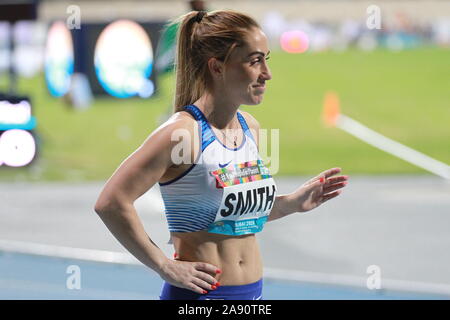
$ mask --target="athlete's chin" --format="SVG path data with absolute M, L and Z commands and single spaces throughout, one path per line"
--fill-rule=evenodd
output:
M 249 99 L 248 103 L 245 104 L 247 105 L 257 105 L 261 103 L 263 99 L 263 94 L 258 94 L 260 95 L 254 95 Z

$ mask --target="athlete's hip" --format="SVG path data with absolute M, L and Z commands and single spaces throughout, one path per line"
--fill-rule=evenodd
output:
M 210 290 L 203 294 L 200 294 L 187 289 L 176 287 L 166 282 L 163 285 L 160 297 L 161 300 L 261 300 L 263 293 L 263 281 L 261 277 L 259 280 L 245 285 L 222 285 L 214 290 Z

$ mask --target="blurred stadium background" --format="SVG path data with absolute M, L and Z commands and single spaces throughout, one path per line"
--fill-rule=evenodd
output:
M 449 248 L 450 183 L 444 179 L 369 145 L 341 130 L 324 125 L 322 118 L 324 95 L 330 91 L 338 93 L 342 112 L 378 132 L 444 163 L 450 162 L 450 1 L 297 1 L 241 0 L 236 1 L 204 1 L 207 10 L 230 8 L 248 13 L 258 20 L 270 41 L 272 78 L 262 105 L 241 107 L 258 118 L 262 128 L 279 130 L 279 169 L 275 175 L 281 193 L 289 192 L 311 177 L 328 168 L 339 166 L 350 176 L 350 184 L 339 198 L 315 210 L 314 214 L 292 216 L 268 226 L 259 237 L 265 261 L 267 281 L 266 299 L 342 299 L 450 298 Z M 0 299 L 95 298 L 157 298 L 161 281 L 153 273 L 124 266 L 137 264 L 109 233 L 93 211 L 95 201 L 104 183 L 125 158 L 135 150 L 156 127 L 169 116 L 173 95 L 174 78 L 170 66 L 170 31 L 163 32 L 165 22 L 192 9 L 190 1 L 157 1 L 143 0 L 77 1 L 0 1 Z M 148 233 L 170 257 L 173 253 L 168 240 L 159 190 L 157 185 L 135 203 Z M 68 265 L 80 265 L 83 289 L 73 291 L 66 287 Z M 381 271 L 381 289 L 371 291 L 367 286 L 373 264 Z M 295 286 L 287 290 L 285 280 L 295 280 Z M 105 273 L 118 280 L 99 279 Z M 92 268 L 87 261 L 99 263 Z M 139 287 L 146 279 L 150 285 Z

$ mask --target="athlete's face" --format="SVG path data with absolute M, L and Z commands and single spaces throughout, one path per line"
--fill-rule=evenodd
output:
M 245 45 L 235 48 L 230 56 L 227 64 L 225 67 L 225 72 L 218 78 L 220 82 L 220 86 L 224 92 L 226 94 L 239 104 L 250 105 L 255 105 L 261 103 L 266 87 L 266 81 L 272 78 L 271 73 L 266 60 L 270 52 L 268 48 L 268 42 L 264 33 L 258 28 L 253 28 L 247 35 Z

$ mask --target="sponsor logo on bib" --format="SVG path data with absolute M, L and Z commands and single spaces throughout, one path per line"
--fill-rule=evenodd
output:
M 264 165 L 261 159 L 237 164 L 233 164 L 226 167 L 210 172 L 216 178 L 216 186 L 223 189 L 223 194 L 221 204 L 216 214 L 215 221 L 209 226 L 208 231 L 214 233 L 218 233 L 232 235 L 238 235 L 254 233 L 261 231 L 269 215 L 274 203 L 276 195 L 276 186 L 274 181 L 268 170 Z

